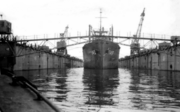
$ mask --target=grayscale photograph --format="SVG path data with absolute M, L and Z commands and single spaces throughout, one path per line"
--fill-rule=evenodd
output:
M 180 15 L 180 0 L 0 0 L 0 112 L 179 112 L 180 110 Z

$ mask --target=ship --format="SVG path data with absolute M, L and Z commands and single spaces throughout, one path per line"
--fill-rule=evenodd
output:
M 100 18 L 100 26 L 99 30 L 93 30 L 92 26 L 90 24 L 89 27 L 89 42 L 83 46 L 83 54 L 84 64 L 84 68 L 91 69 L 117 69 L 118 67 L 118 62 L 120 46 L 116 43 L 112 40 L 114 40 L 113 33 L 113 25 L 107 32 L 102 25 L 102 18 L 105 18 L 101 16 L 102 14 L 102 10 L 100 9 L 100 17 L 97 18 Z
M 89 43 L 85 44 L 83 47 L 83 54 L 84 64 L 84 68 L 93 69 L 117 69 L 118 67 L 118 62 L 120 46 L 117 43 L 113 42 L 113 27 L 111 27 L 109 32 L 104 30 L 104 28 L 100 28 L 100 30 L 98 31 L 93 31 L 93 34 L 89 36 Z M 92 27 L 90 25 L 89 28 L 91 32 Z

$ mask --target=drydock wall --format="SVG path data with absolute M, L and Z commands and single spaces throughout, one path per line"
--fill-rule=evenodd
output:
M 26 70 L 41 69 L 58 68 L 64 68 L 66 67 L 66 63 L 69 63 L 70 65 L 70 67 L 82 67 L 83 65 L 83 64 L 82 60 L 78 59 L 74 57 L 58 55 L 58 54 L 47 51 L 42 51 L 35 47 L 23 45 L 24 44 L 17 44 L 15 50 L 16 48 L 16 63 L 14 67 L 14 70 Z
M 124 58 L 119 59 L 119 67 L 135 68 L 148 69 L 166 70 L 175 71 L 180 71 L 180 44 L 176 44 L 178 45 L 175 45 L 163 48 L 149 50 L 143 51 L 142 50 L 139 54 L 135 55 L 127 56 Z

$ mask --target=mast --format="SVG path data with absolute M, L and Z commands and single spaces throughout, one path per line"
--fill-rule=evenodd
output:
M 102 18 L 106 18 L 107 17 L 102 17 L 102 9 L 100 7 L 100 17 L 96 17 L 99 18 L 100 18 L 100 28 L 99 33 L 101 37 L 102 34 Z
M 102 9 L 100 9 L 100 33 L 101 31 L 101 29 L 102 25 L 101 27 L 102 23 Z M 99 34 L 101 35 L 101 33 Z

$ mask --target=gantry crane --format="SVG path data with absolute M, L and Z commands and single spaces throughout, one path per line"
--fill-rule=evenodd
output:
M 140 50 L 140 48 L 139 39 L 137 39 L 141 37 L 141 32 L 144 18 L 145 14 L 145 7 L 144 9 L 140 16 L 141 16 L 141 17 L 138 27 L 136 34 L 134 35 L 134 39 L 133 39 L 130 47 L 131 49 L 131 55 L 138 54 Z
M 68 25 L 65 29 L 64 33 L 61 33 L 60 36 L 62 38 L 67 37 L 68 29 L 69 28 Z M 64 40 L 63 38 L 62 40 Z
M 65 29 L 64 33 L 62 33 L 60 34 L 60 38 L 64 38 L 60 40 L 62 41 L 57 42 L 57 51 L 58 53 L 63 55 L 67 55 L 67 52 L 66 45 L 67 47 L 65 37 L 67 37 L 68 27 L 69 29 L 68 25 Z

